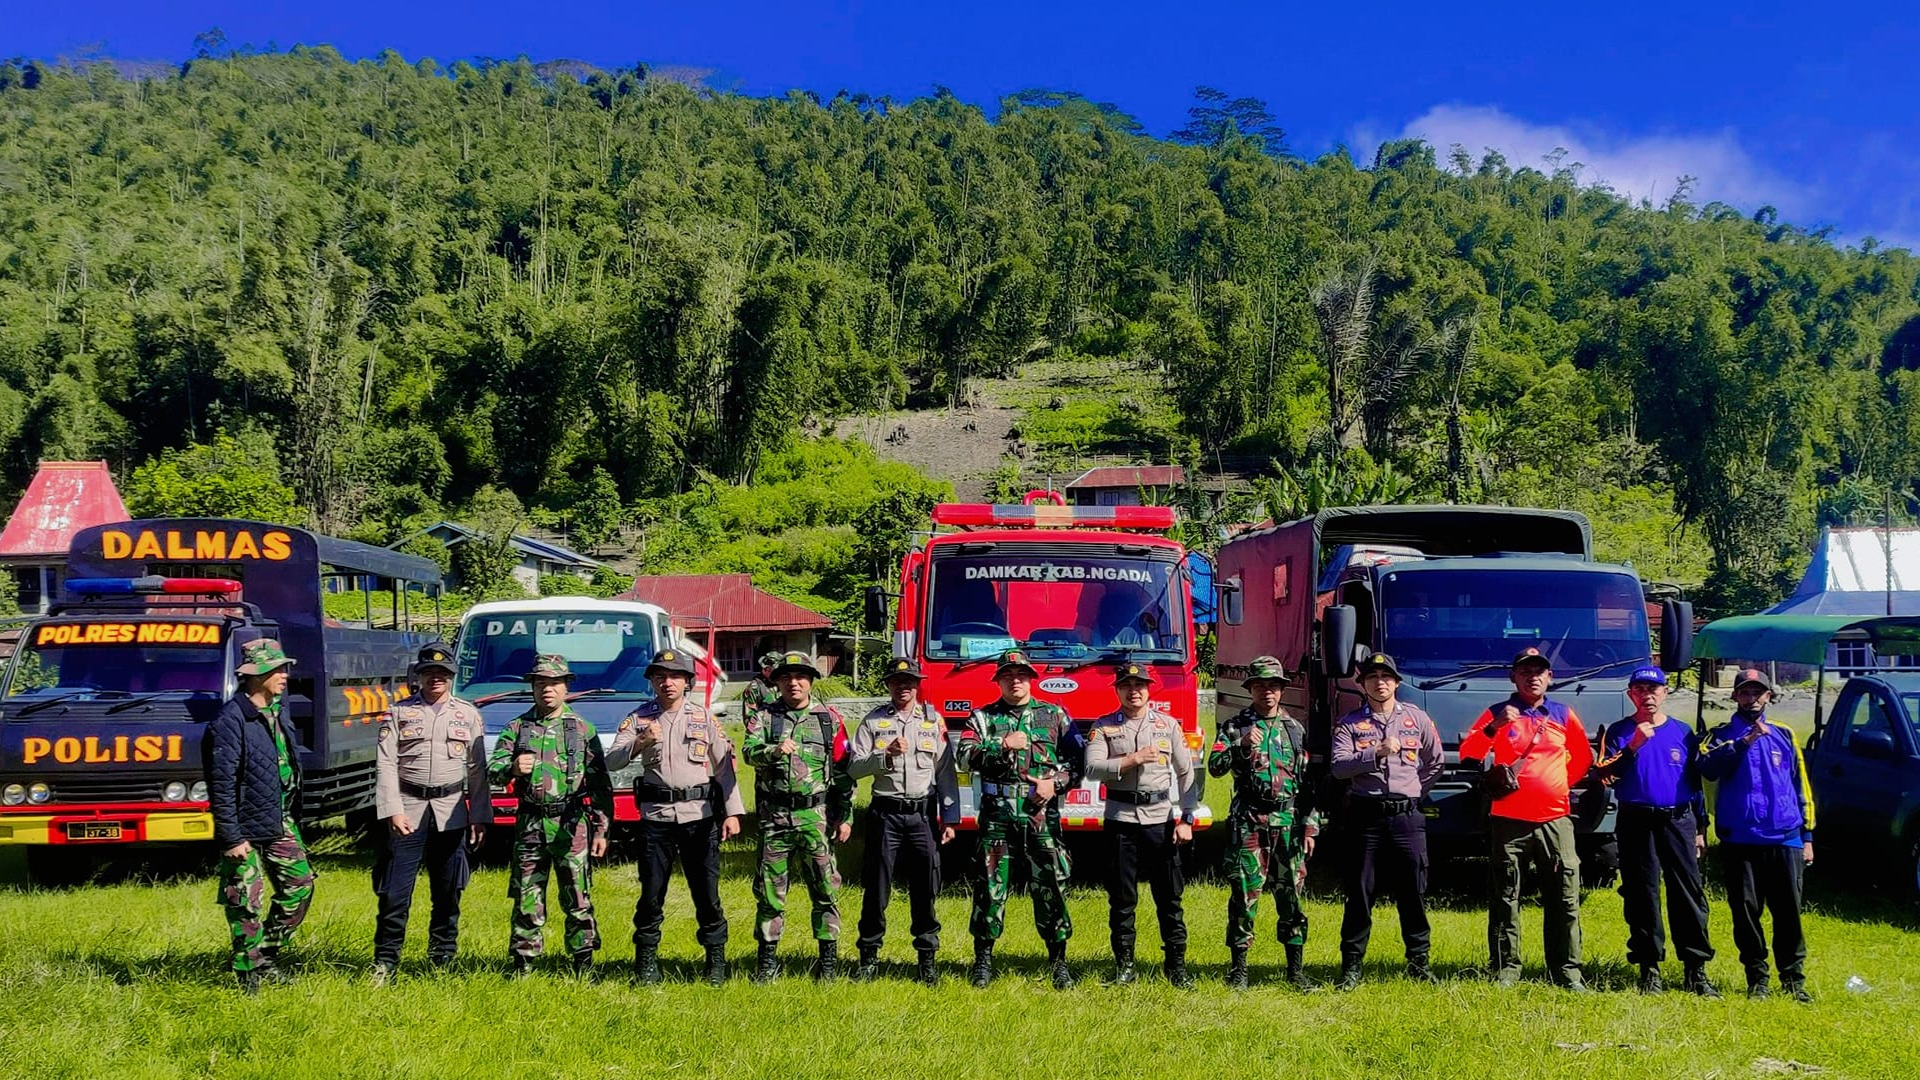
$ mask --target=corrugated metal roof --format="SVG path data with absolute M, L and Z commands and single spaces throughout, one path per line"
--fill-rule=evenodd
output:
M 510 547 L 520 554 L 533 556 L 538 559 L 586 568 L 600 567 L 604 564 L 561 545 L 516 533 L 509 538 Z M 443 520 L 409 535 L 391 546 L 397 548 L 419 535 L 444 531 L 452 535 L 442 540 L 451 547 L 476 535 L 474 530 L 449 520 Z
M 1090 469 L 1077 479 L 1067 485 L 1067 489 L 1086 488 L 1114 488 L 1169 487 L 1185 483 L 1185 468 L 1178 466 L 1130 466 L 1126 467 L 1103 467 Z
M 680 620 L 711 620 L 717 631 L 810 630 L 831 628 L 831 619 L 753 586 L 750 573 L 711 575 L 660 575 L 639 577 L 624 597 L 657 604 Z
M 20 558 L 62 556 L 67 553 L 72 536 L 85 528 L 129 520 L 129 516 L 105 462 L 71 462 L 43 461 L 0 535 L 0 558 Z
M 1793 594 L 1764 614 L 1872 615 L 1889 613 L 1888 593 L 1892 600 L 1891 614 L 1920 614 L 1920 528 L 1829 527 L 1823 531 L 1806 572 Z

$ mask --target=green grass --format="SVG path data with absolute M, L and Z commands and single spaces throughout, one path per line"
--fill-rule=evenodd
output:
M 632 865 L 604 866 L 595 881 L 607 980 L 585 985 L 551 974 L 514 984 L 500 978 L 507 935 L 506 875 L 498 867 L 479 870 L 467 895 L 461 972 L 439 977 L 422 971 L 427 898 L 422 884 L 400 985 L 378 992 L 364 983 L 374 912 L 364 852 L 322 855 L 316 903 L 294 949 L 304 971 L 296 984 L 243 999 L 224 970 L 226 929 L 207 877 L 0 894 L 0 1077 L 423 1077 L 783 1077 L 1199 1077 L 1255 1075 L 1410 1077 L 1741 1077 L 1763 1074 L 1762 1058 L 1808 1064 L 1842 1077 L 1920 1076 L 1920 1049 L 1910 1037 L 1920 986 L 1910 906 L 1858 896 L 1817 894 L 1808 923 L 1814 1005 L 1614 992 L 1578 998 L 1539 983 L 1537 910 L 1525 920 L 1530 984 L 1504 993 L 1472 977 L 1484 957 L 1484 912 L 1469 898 L 1445 900 L 1434 915 L 1440 988 L 1417 987 L 1398 977 L 1399 944 L 1390 909 L 1380 908 L 1368 982 L 1355 994 L 1299 993 L 1276 985 L 1270 908 L 1255 952 L 1257 989 L 1239 996 L 1223 989 L 1225 888 L 1196 883 L 1185 898 L 1200 989 L 1184 995 L 1157 978 L 1123 991 L 1098 984 L 1106 963 L 1105 896 L 1088 888 L 1072 896 L 1079 988 L 1059 994 L 1044 985 L 1027 899 L 1015 897 L 1001 951 L 1003 977 L 984 993 L 964 985 L 966 896 L 952 889 L 940 900 L 947 982 L 931 990 L 898 979 L 912 960 L 904 902 L 896 901 L 885 957 L 896 976 L 876 985 L 818 987 L 802 974 L 814 948 L 803 928 L 785 942 L 789 978 L 761 988 L 739 971 L 721 991 L 693 982 L 692 908 L 676 878 L 665 930 L 666 986 L 637 991 L 623 981 L 636 884 Z M 1617 895 L 1589 893 L 1583 915 L 1590 982 L 1617 992 L 1631 984 Z M 737 968 L 753 953 L 746 843 L 729 844 L 724 892 Z M 1312 899 L 1311 973 L 1326 981 L 1336 965 L 1337 896 L 1323 892 Z M 1741 981 L 1718 900 L 1714 976 L 1729 990 Z M 1150 902 L 1142 899 L 1141 957 L 1158 959 Z M 860 892 L 851 886 L 842 899 L 850 938 Z M 1856 972 L 1874 987 L 1863 995 L 1842 988 Z

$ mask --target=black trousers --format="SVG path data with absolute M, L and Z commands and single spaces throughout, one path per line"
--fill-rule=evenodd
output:
M 1732 915 L 1733 937 L 1750 986 L 1767 980 L 1768 949 L 1761 921 L 1763 906 L 1773 918 L 1773 952 L 1782 985 L 1802 983 L 1807 950 L 1801 924 L 1803 849 L 1798 847 L 1725 843 L 1719 846 L 1724 858 L 1725 884 Z
M 1136 941 L 1135 916 L 1138 898 L 1138 882 L 1143 867 L 1147 875 L 1156 908 L 1163 949 L 1185 948 L 1187 939 L 1182 900 L 1184 881 L 1176 844 L 1173 839 L 1174 820 L 1152 826 L 1108 820 L 1102 825 L 1110 841 L 1109 871 L 1106 884 L 1110 905 L 1109 929 L 1112 948 L 1117 955 L 1132 952 Z
M 1653 966 L 1665 961 L 1666 945 L 1661 908 L 1661 893 L 1663 880 L 1675 954 L 1688 967 L 1703 965 L 1714 956 L 1708 935 L 1708 908 L 1695 849 L 1696 825 L 1690 809 L 1682 808 L 1676 813 L 1661 809 L 1621 804 L 1616 831 L 1620 860 L 1620 886 L 1628 932 L 1628 961 L 1636 965 Z
M 693 900 L 697 922 L 696 941 L 704 947 L 723 946 L 728 940 L 728 925 L 722 909 L 719 888 L 720 864 L 720 818 L 712 815 L 695 821 L 677 822 L 643 819 L 639 824 L 639 848 L 638 871 L 641 887 L 634 918 L 634 941 L 637 948 L 657 948 L 660 943 L 667 887 L 675 862 L 679 861 Z
M 1341 932 L 1342 964 L 1358 964 L 1367 953 L 1372 927 L 1372 908 L 1381 891 L 1391 893 L 1397 906 L 1406 959 L 1424 964 L 1430 954 L 1431 928 L 1424 906 L 1428 861 L 1425 819 L 1411 804 L 1402 812 L 1392 812 L 1385 802 L 1355 796 L 1349 800 L 1347 812 L 1351 830 L 1345 866 L 1345 904 Z
M 419 871 L 424 861 L 429 874 L 432 909 L 428 947 L 429 957 L 437 962 L 450 960 L 456 955 L 461 896 L 470 876 L 465 828 L 447 830 L 435 829 L 430 810 L 419 827 L 406 836 L 395 836 L 387 828 L 372 871 L 372 886 L 379 900 L 374 947 L 374 963 L 398 965 Z
M 940 857 L 931 819 L 924 803 L 917 810 L 892 802 L 867 809 L 862 871 L 863 899 L 856 946 L 863 951 L 877 950 L 883 942 L 896 870 L 905 879 L 910 897 L 911 931 L 916 951 L 938 950 L 940 925 L 934 905 L 941 887 Z

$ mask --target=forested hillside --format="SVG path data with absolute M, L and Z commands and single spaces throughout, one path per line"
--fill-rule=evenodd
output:
M 761 529 L 838 528 L 818 552 L 735 549 L 740 559 L 813 559 L 804 592 L 836 596 L 883 559 L 856 524 L 884 500 L 919 506 L 940 488 L 853 451 L 800 444 L 845 413 L 967 402 L 969 382 L 1039 359 L 1097 358 L 1148 372 L 1170 406 L 1167 422 L 1128 425 L 1131 406 L 1109 404 L 1111 434 L 1134 455 L 1210 467 L 1251 463 L 1292 499 L 1324 492 L 1576 505 L 1651 573 L 1707 583 L 1706 598 L 1732 607 L 1773 600 L 1799 570 L 1818 521 L 1907 509 L 1920 469 L 1920 263 L 1867 242 L 1844 248 L 1774 218 L 1680 197 L 1653 208 L 1581 184 L 1574 162 L 1510 162 L 1478 151 L 1392 142 L 1369 156 L 1295 160 L 1256 104 L 1205 94 L 1178 142 L 1147 138 L 1126 115 L 1065 93 L 1024 93 L 990 117 L 944 93 L 911 102 L 720 95 L 625 70 L 344 60 L 325 48 L 195 60 L 177 74 L 132 81 L 108 66 L 0 65 L 0 432 L 6 486 L 17 491 L 38 459 L 106 457 L 123 473 L 136 510 L 252 497 L 326 529 L 386 543 L 451 508 L 525 505 L 590 543 L 639 525 L 643 565 L 723 568 L 718 544 L 755 530 L 753 509 L 720 493 L 769 471 L 789 496 L 813 463 L 871 478 L 873 499 L 842 493 Z

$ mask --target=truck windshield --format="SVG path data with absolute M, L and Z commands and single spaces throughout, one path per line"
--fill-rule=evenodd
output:
M 1110 655 L 1159 659 L 1183 659 L 1188 645 L 1188 620 L 1175 562 L 1123 554 L 955 554 L 933 558 L 926 656 L 941 659 L 973 659 L 993 656 L 1017 646 L 1049 659 L 1094 659 Z
M 643 673 L 655 650 L 652 619 L 639 613 L 541 611 L 477 616 L 469 619 L 461 635 L 458 651 L 457 693 L 468 699 L 527 688 L 522 678 L 539 655 L 556 654 L 566 657 L 574 674 L 571 692 L 598 690 L 652 697 L 652 690 Z
M 1546 652 L 1557 673 L 1571 673 L 1605 665 L 1644 661 L 1651 653 L 1642 589 L 1630 575 L 1580 571 L 1460 569 L 1437 568 L 1384 574 L 1381 602 L 1383 647 L 1409 675 L 1437 676 L 1485 664 L 1503 672 L 1519 649 L 1536 645 Z
M 181 645 L 96 644 L 92 645 L 37 645 L 24 643 L 12 664 L 4 697 L 24 702 L 55 697 L 77 701 L 159 693 L 224 696 L 227 656 L 216 635 L 212 644 Z

